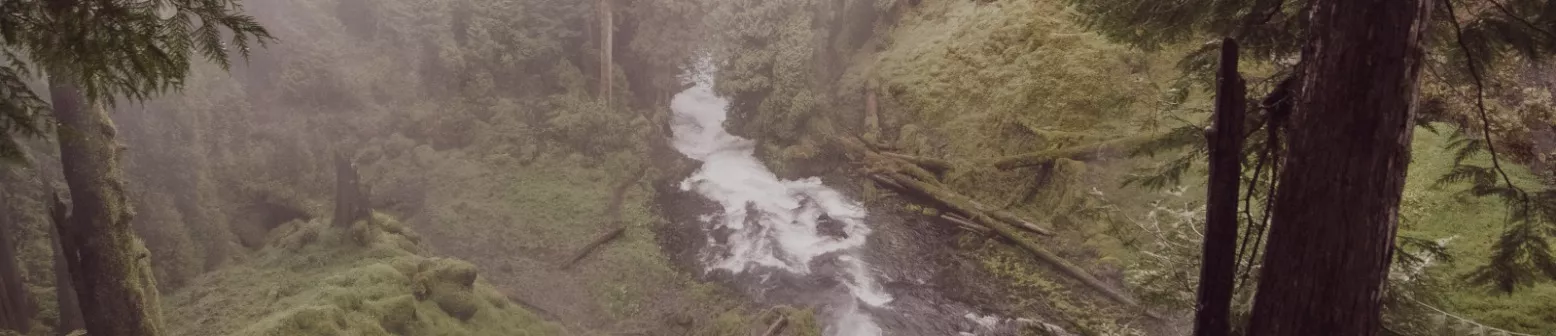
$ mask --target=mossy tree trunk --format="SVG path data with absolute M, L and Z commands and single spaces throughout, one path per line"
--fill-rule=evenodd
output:
M 20 272 L 20 268 L 16 259 L 17 253 L 11 240 L 16 239 L 18 228 L 13 223 L 10 209 L 4 206 L 4 196 L 0 194 L 0 330 L 12 330 L 25 334 L 30 332 L 30 321 L 37 312 L 30 300 Z
M 58 308 L 58 318 L 55 328 L 55 335 L 67 335 L 74 331 L 85 328 L 78 295 L 72 283 L 71 271 L 63 250 L 60 229 L 67 219 L 67 210 L 65 205 L 58 195 L 53 195 L 49 209 L 52 226 L 51 244 L 53 252 L 56 291 L 56 300 Z
M 80 305 L 86 328 L 92 335 L 137 336 L 159 335 L 160 328 L 155 305 L 156 288 L 149 283 L 151 270 L 147 268 L 149 255 L 137 252 L 136 243 L 130 223 L 131 216 L 120 166 L 121 147 L 115 140 L 115 128 L 104 107 L 91 103 L 77 86 L 65 80 L 65 76 L 51 76 L 50 92 L 55 118 L 58 123 L 58 141 L 64 175 L 72 200 L 70 215 L 60 229 L 64 259 L 71 270 L 72 282 L 80 298 Z
M 1423 42 L 1432 2 L 1425 0 L 1318 0 L 1311 2 L 1311 25 L 1301 64 L 1296 101 L 1288 125 L 1287 166 L 1280 174 L 1267 246 L 1248 334 L 1262 336 L 1307 335 L 1379 335 L 1384 285 L 1391 264 L 1400 203 L 1410 154 L 1419 73 L 1423 62 Z

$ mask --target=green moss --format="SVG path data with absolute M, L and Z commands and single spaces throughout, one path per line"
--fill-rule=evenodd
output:
M 559 329 L 511 303 L 479 281 L 474 265 L 453 259 L 423 257 L 383 244 L 362 247 L 357 244 L 348 229 L 332 228 L 316 221 L 299 224 L 276 242 L 260 251 L 260 258 L 199 277 L 187 288 L 174 293 L 163 308 L 171 315 L 170 335 L 426 335 L 556 335 Z M 294 236 L 314 231 L 317 238 L 300 246 Z M 374 241 L 397 234 L 373 230 L 379 235 Z
M 695 336 L 719 336 L 742 335 L 750 333 L 751 328 L 751 324 L 743 314 L 733 311 L 728 311 L 720 314 L 701 330 L 693 334 Z
M 1401 206 L 1401 235 L 1427 239 L 1446 239 L 1446 247 L 1456 260 L 1446 263 L 1440 262 L 1428 268 L 1429 273 L 1449 282 L 1443 289 L 1444 309 L 1481 323 L 1514 331 L 1536 333 L 1556 330 L 1556 283 L 1542 282 L 1511 295 L 1493 293 L 1485 288 L 1466 285 L 1457 280 L 1487 262 L 1492 248 L 1507 217 L 1507 209 L 1501 201 L 1491 197 L 1476 197 L 1460 193 L 1468 184 L 1436 187 L 1434 181 L 1452 169 L 1454 153 L 1443 149 L 1449 140 L 1447 134 L 1439 134 L 1417 128 L 1412 149 L 1412 159 Z M 1523 166 L 1506 166 L 1513 182 L 1533 190 L 1539 183 Z M 1483 156 L 1470 159 L 1472 164 L 1489 165 L 1489 157 Z

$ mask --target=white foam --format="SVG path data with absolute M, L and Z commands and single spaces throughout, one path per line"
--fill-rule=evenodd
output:
M 809 274 L 811 262 L 818 257 L 834 255 L 844 271 L 840 279 L 856 301 L 874 307 L 882 307 L 893 299 L 875 281 L 868 264 L 854 256 L 866 243 L 871 230 L 865 223 L 866 211 L 862 206 L 823 184 L 817 177 L 792 180 L 780 179 L 753 156 L 754 142 L 729 134 L 723 127 L 729 102 L 714 94 L 705 76 L 697 85 L 676 95 L 670 104 L 674 113 L 671 126 L 674 136 L 671 144 L 683 155 L 703 163 L 702 167 L 681 183 L 681 190 L 693 191 L 719 204 L 723 216 L 706 218 L 728 236 L 721 244 L 709 234 L 710 248 L 716 252 L 707 255 L 709 270 L 724 270 L 739 273 L 758 267 L 769 267 L 796 274 Z M 854 304 L 843 311 L 829 328 L 829 335 L 865 336 L 880 335 L 880 328 Z M 821 224 L 829 220 L 841 227 L 842 235 L 822 233 Z

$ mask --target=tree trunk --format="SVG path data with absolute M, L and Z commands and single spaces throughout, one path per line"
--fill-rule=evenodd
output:
M 71 269 L 74 287 L 81 296 L 80 304 L 86 328 L 92 335 L 135 336 L 158 335 L 160 328 L 155 305 L 157 293 L 144 259 L 150 256 L 139 252 L 130 224 L 130 214 L 120 165 L 120 146 L 114 139 L 116 130 L 102 105 L 90 104 L 78 87 L 59 76 L 50 76 L 50 91 L 55 118 L 59 125 L 57 132 L 63 170 L 72 200 L 72 214 L 61 229 L 61 243 L 65 258 Z
M 370 218 L 369 201 L 360 184 L 359 176 L 351 159 L 342 153 L 337 153 L 335 157 L 336 174 L 335 199 L 335 205 L 332 220 L 334 225 L 338 227 L 348 227 L 359 220 Z
M 20 268 L 16 259 L 17 253 L 11 240 L 19 237 L 15 234 L 20 228 L 14 225 L 9 207 L 4 206 L 4 202 L 0 202 L 0 330 L 12 330 L 24 334 L 30 332 L 31 320 L 36 313 L 36 309 L 32 304 L 21 275 Z M 6 197 L 0 194 L 0 198 Z
M 1240 184 L 1245 104 L 1245 87 L 1238 70 L 1238 46 L 1234 39 L 1223 40 L 1218 77 L 1214 125 L 1207 135 L 1210 165 L 1205 234 L 1203 245 L 1196 309 L 1195 336 L 1226 336 L 1230 331 L 1230 307 L 1234 286 L 1238 224 L 1238 196 Z
M 1379 333 L 1382 287 L 1389 269 L 1412 133 L 1425 22 L 1431 9 L 1426 0 L 1316 0 L 1311 3 L 1311 25 L 1300 68 L 1301 77 L 1296 104 L 1289 121 L 1286 168 L 1281 172 L 1264 262 L 1249 331 L 1254 336 L 1287 335 L 1375 335 Z
M 600 32 L 599 71 L 599 91 L 600 97 L 609 108 L 613 83 L 613 45 L 614 21 L 612 8 L 610 0 L 598 0 L 597 4 L 599 12 Z
M 85 328 L 79 298 L 72 283 L 71 271 L 62 248 L 61 232 L 59 228 L 63 227 L 67 219 L 67 210 L 65 205 L 58 195 L 51 195 L 51 203 L 49 208 L 52 227 L 51 245 L 53 250 L 53 254 L 56 290 L 56 299 L 58 306 L 59 317 L 55 327 L 55 335 L 69 335 L 71 332 Z

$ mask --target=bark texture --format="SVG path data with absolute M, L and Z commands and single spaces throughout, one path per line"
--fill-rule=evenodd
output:
M 1286 168 L 1280 174 L 1269 237 L 1249 332 L 1253 336 L 1288 335 L 1334 335 L 1365 336 L 1379 334 L 1382 288 L 1392 257 L 1398 210 L 1407 167 L 1422 54 L 1421 45 L 1431 6 L 1424 0 L 1316 0 L 1311 3 L 1310 35 L 1303 53 L 1297 100 L 1289 120 Z
M 602 100 L 609 106 L 613 87 L 613 72 L 614 18 L 611 0 L 598 0 L 597 5 L 600 25 L 599 68 L 600 73 L 598 82 L 599 88 L 598 92 Z
M 55 118 L 58 123 L 58 139 L 64 175 L 72 199 L 71 212 L 60 231 L 64 259 L 69 265 L 74 286 L 81 300 L 80 305 L 86 328 L 92 335 L 143 336 L 160 334 L 160 322 L 157 317 L 157 294 L 149 266 L 149 254 L 137 243 L 130 226 L 130 213 L 120 162 L 121 147 L 115 140 L 115 128 L 104 108 L 90 103 L 76 86 L 58 76 L 52 76 L 50 90 Z
M 63 336 L 85 328 L 78 295 L 72 283 L 72 272 L 63 252 L 60 227 L 61 229 L 68 218 L 66 206 L 58 195 L 52 195 L 51 202 L 49 209 L 53 228 L 52 243 L 56 289 L 56 299 L 58 306 L 59 318 L 55 326 L 55 334 Z
M 1210 165 L 1205 234 L 1201 259 L 1201 268 L 1196 307 L 1195 336 L 1226 336 L 1230 331 L 1230 307 L 1234 286 L 1238 225 L 1238 197 L 1241 180 L 1241 160 L 1243 144 L 1243 128 L 1246 108 L 1244 83 L 1238 71 L 1238 44 L 1232 39 L 1225 39 L 1222 43 L 1213 129 L 1207 133 Z

